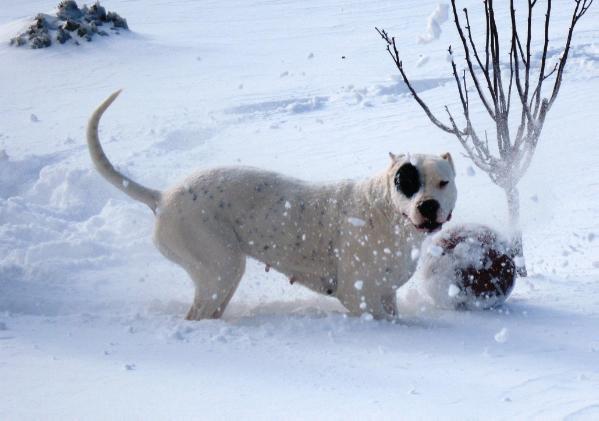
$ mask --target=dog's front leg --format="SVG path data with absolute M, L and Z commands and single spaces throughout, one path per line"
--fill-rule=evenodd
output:
M 369 291 L 365 287 L 365 291 L 355 292 L 341 291 L 338 297 L 344 306 L 348 309 L 350 314 L 354 316 L 360 316 L 364 314 L 368 314 L 372 315 L 374 319 L 381 320 L 395 320 L 398 314 L 395 290 L 373 291 Z
M 396 319 L 398 315 L 397 300 L 396 293 L 394 290 L 389 293 L 381 296 L 381 307 L 386 317 L 383 317 L 388 320 L 392 320 Z

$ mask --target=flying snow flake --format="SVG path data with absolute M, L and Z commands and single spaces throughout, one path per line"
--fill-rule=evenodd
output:
M 504 343 L 507 341 L 508 337 L 508 329 L 504 327 L 498 332 L 494 335 L 494 338 L 496 342 L 500 343 Z
M 291 207 L 291 203 L 288 201 L 286 201 L 284 205 L 285 209 L 290 209 Z
M 359 227 L 361 227 L 365 225 L 366 223 L 365 221 L 359 218 L 355 217 L 349 217 L 348 216 L 347 221 L 354 226 Z
M 440 257 L 443 253 L 443 248 L 437 245 L 431 245 L 428 249 L 428 254 L 435 257 Z
M 384 248 L 383 251 L 385 254 L 391 254 L 391 250 L 388 248 Z
M 374 316 L 370 313 L 366 312 L 367 313 L 363 313 L 361 317 L 362 317 L 363 320 L 369 322 L 374 320 Z
M 416 64 L 417 67 L 421 67 L 425 65 L 429 60 L 429 56 L 423 55 L 421 55 L 418 60 Z
M 130 180 L 123 179 L 122 184 L 124 188 L 128 188 L 130 182 L 128 181 Z
M 514 257 L 514 262 L 517 267 L 523 267 L 525 266 L 525 262 L 523 257 L 519 256 L 515 256 L 517 257 Z
M 417 158 L 413 157 L 412 155 L 408 153 L 407 156 L 407 161 L 409 161 L 411 165 L 417 166 L 418 163 Z
M 411 259 L 414 261 L 418 260 L 419 256 L 420 256 L 420 252 L 417 248 L 413 248 L 411 252 Z
M 448 296 L 452 298 L 456 297 L 460 292 L 460 289 L 454 284 L 450 284 L 448 290 Z
M 363 286 L 363 281 L 359 280 L 354 283 L 354 288 L 357 290 L 362 290 Z

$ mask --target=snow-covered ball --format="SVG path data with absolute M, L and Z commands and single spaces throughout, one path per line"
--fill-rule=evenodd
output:
M 418 276 L 424 290 L 438 307 L 449 309 L 486 309 L 499 305 L 505 301 L 513 289 L 516 273 L 516 266 L 507 240 L 491 228 L 476 224 L 463 224 L 440 231 L 424 244 L 419 263 Z

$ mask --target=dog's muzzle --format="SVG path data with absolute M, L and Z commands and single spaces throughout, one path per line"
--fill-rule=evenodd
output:
M 424 219 L 424 222 L 415 226 L 417 229 L 431 233 L 439 230 L 444 222 L 437 222 L 437 216 L 440 209 L 440 204 L 437 200 L 431 199 L 426 200 L 418 204 L 417 209 L 420 214 Z
M 440 230 L 443 224 L 451 220 L 452 216 L 452 212 L 450 212 L 446 220 L 442 222 L 438 222 L 435 220 L 428 220 L 416 226 L 417 229 L 428 233 L 432 233 L 437 231 Z

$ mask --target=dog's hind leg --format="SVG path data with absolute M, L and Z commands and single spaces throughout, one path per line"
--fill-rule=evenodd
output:
M 198 262 L 186 268 L 195 285 L 195 290 L 194 301 L 186 316 L 186 320 L 216 319 L 221 317 L 238 286 L 245 270 L 245 263 L 246 259 L 245 255 L 228 250 L 227 254 L 223 249 L 223 253 L 219 257 L 219 261 L 206 264 Z
M 188 274 L 195 284 L 194 300 L 186 318 L 190 320 L 217 318 L 221 316 L 234 293 L 245 270 L 246 255 L 241 252 L 235 232 L 225 225 L 214 224 L 209 226 L 199 224 L 193 225 L 182 224 L 183 219 L 178 215 L 167 214 L 167 210 L 159 215 L 155 231 L 155 242 L 161 252 L 168 258 L 181 266 Z

